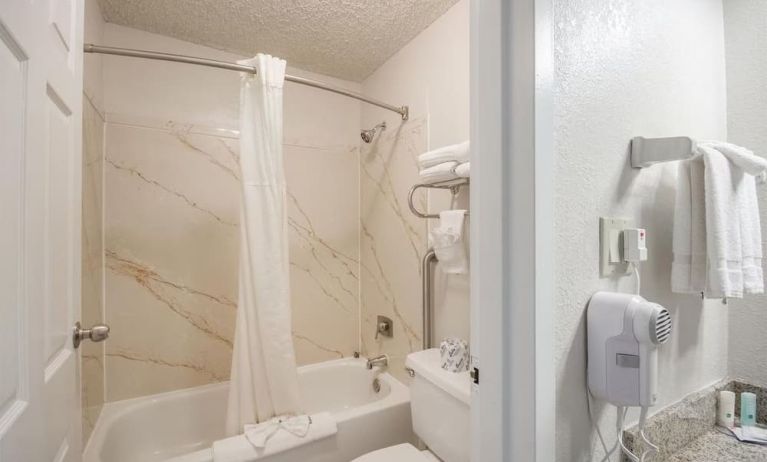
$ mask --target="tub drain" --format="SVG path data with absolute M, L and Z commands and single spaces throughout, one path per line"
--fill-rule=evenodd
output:
M 381 389 L 381 385 L 379 380 L 380 379 L 376 378 L 373 380 L 372 387 L 375 393 L 379 393 Z

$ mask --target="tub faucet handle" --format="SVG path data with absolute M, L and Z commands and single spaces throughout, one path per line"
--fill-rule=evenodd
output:
M 377 318 L 377 324 L 375 338 L 376 340 L 381 335 L 388 337 L 393 337 L 393 323 L 391 319 L 387 317 L 379 315 Z

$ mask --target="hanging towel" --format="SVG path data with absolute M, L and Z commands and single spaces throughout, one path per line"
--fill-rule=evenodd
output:
M 439 226 L 431 230 L 430 234 L 433 248 L 440 265 L 441 270 L 447 274 L 466 274 L 468 271 L 468 264 L 463 236 L 463 232 L 466 210 L 447 210 L 440 213 L 440 222 Z
M 708 296 L 716 298 L 725 297 L 740 298 L 745 293 L 763 293 L 761 233 L 755 175 L 760 175 L 767 167 L 767 162 L 745 149 L 725 143 L 707 143 L 700 146 L 705 164 L 706 220 L 708 263 Z
M 468 162 L 470 157 L 470 149 L 469 140 L 461 143 L 442 147 L 422 154 L 418 156 L 419 169 L 426 169 L 445 162 L 454 161 L 458 163 Z
M 246 425 L 244 434 L 213 442 L 213 462 L 248 462 L 257 461 L 265 457 L 269 456 L 331 436 L 337 433 L 337 423 L 331 414 L 326 412 L 316 414 L 275 418 L 267 422 L 255 425 Z
M 680 163 L 678 174 L 678 185 L 676 198 L 673 233 L 672 291 L 676 293 L 699 294 L 706 292 L 707 270 L 707 250 L 706 234 L 704 162 L 702 157 L 698 156 Z
M 470 176 L 470 162 L 464 162 L 455 167 L 454 171 L 455 171 L 456 175 L 461 178 L 469 178 Z
M 429 184 L 453 180 L 458 178 L 454 170 L 458 163 L 459 162 L 451 161 L 450 162 L 446 162 L 421 170 L 419 174 L 421 181 Z
M 746 294 L 763 293 L 761 230 L 756 189 L 756 176 L 763 176 L 767 168 L 767 162 L 746 149 L 728 143 L 716 142 L 703 142 L 696 147 L 696 157 L 681 164 L 680 170 L 674 229 L 674 264 L 672 268 L 672 288 L 675 292 L 688 293 L 702 293 L 709 298 L 739 298 Z

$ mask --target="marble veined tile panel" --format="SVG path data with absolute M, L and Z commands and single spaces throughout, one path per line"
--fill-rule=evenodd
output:
M 236 308 L 239 235 L 239 180 L 237 139 L 194 132 L 172 122 L 159 128 L 108 123 L 106 169 L 106 247 L 107 317 L 114 330 L 106 351 L 107 399 L 115 400 L 204 384 L 228 379 Z M 285 145 L 288 197 L 294 337 L 299 363 L 304 364 L 349 355 L 358 349 L 359 297 L 359 242 L 358 155 L 356 145 L 346 148 Z
M 425 119 L 416 119 L 386 130 L 370 144 L 363 144 L 360 155 L 361 217 L 360 257 L 361 261 L 361 331 L 363 352 L 369 356 L 385 353 L 390 356 L 390 372 L 402 380 L 407 380 L 403 369 L 405 357 L 411 352 L 422 349 L 422 324 L 420 263 L 427 246 L 427 225 L 425 220 L 412 214 L 408 208 L 407 195 L 412 185 L 419 182 L 417 156 L 427 149 L 427 127 Z M 375 339 L 376 319 L 378 314 L 390 317 L 394 324 L 394 336 Z M 419 209 L 426 210 L 426 195 L 420 190 L 414 198 Z
M 103 259 L 102 206 L 103 196 L 102 183 L 103 161 L 103 138 L 104 120 L 85 95 L 83 95 L 83 154 L 82 177 L 82 297 L 80 321 L 85 327 L 103 322 Z M 81 378 L 83 421 L 82 435 L 84 444 L 88 441 L 104 401 L 104 343 L 84 342 L 81 347 Z

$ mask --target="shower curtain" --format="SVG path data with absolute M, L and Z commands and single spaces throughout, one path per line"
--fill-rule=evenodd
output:
M 265 421 L 277 415 L 300 413 L 298 382 L 294 349 L 292 341 L 287 226 L 286 193 L 282 153 L 282 93 L 286 61 L 260 54 L 254 58 L 239 63 L 256 67 L 257 74 L 241 73 L 240 127 L 240 161 L 242 186 L 240 235 L 239 294 L 226 429 L 228 436 L 242 433 L 244 425 Z

